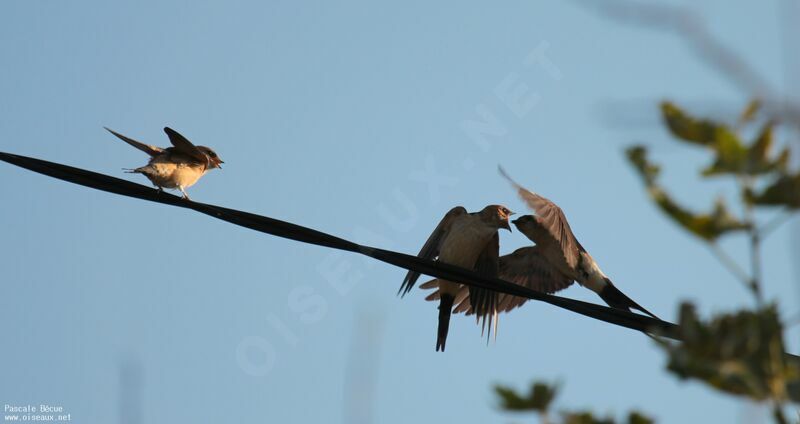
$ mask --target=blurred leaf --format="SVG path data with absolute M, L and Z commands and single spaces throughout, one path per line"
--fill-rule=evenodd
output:
M 642 414 L 637 411 L 633 411 L 629 413 L 627 424 L 654 424 L 655 420 Z
M 577 412 L 573 413 L 563 413 L 563 424 L 615 424 L 615 421 L 611 418 L 598 418 L 594 416 L 591 412 Z
M 519 395 L 515 390 L 504 386 L 496 385 L 494 389 L 500 400 L 500 408 L 506 411 L 527 411 L 546 412 L 557 393 L 558 389 L 557 385 L 551 385 L 537 382 L 532 385 L 528 394 L 524 396 Z
M 773 142 L 773 123 L 766 123 L 762 129 L 757 138 L 749 148 L 747 152 L 747 157 L 746 166 L 744 171 L 749 175 L 756 175 L 763 174 L 775 171 L 784 171 L 787 169 L 790 151 L 786 147 L 775 160 L 770 158 Z
M 771 206 L 785 206 L 794 209 L 800 208 L 800 172 L 794 175 L 785 174 L 781 176 L 759 194 L 751 193 L 746 193 L 746 198 L 751 202 L 758 205 Z
M 707 214 L 697 214 L 691 212 L 674 201 L 657 182 L 660 167 L 648 161 L 646 148 L 642 146 L 634 146 L 626 150 L 629 160 L 645 183 L 650 196 L 661 210 L 667 214 L 674 221 L 691 233 L 707 241 L 712 241 L 728 232 L 748 229 L 747 225 L 739 220 L 730 213 L 722 200 L 718 199 L 712 211 Z
M 673 135 L 682 140 L 691 143 L 715 149 L 719 147 L 722 150 L 729 150 L 741 144 L 735 133 L 726 126 L 709 120 L 703 120 L 694 118 L 690 116 L 672 102 L 661 102 L 661 107 L 662 115 L 667 126 Z
M 718 315 L 708 322 L 704 322 L 699 319 L 692 304 L 681 305 L 679 334 L 683 339 L 682 343 L 659 343 L 669 356 L 668 370 L 685 379 L 697 379 L 719 390 L 730 394 L 746 396 L 754 400 L 783 399 L 792 394 L 787 392 L 787 383 L 800 379 L 800 364 L 787 358 L 784 352 L 782 329 L 775 306 L 769 306 L 757 311 L 740 311 L 736 313 Z
M 746 169 L 748 156 L 748 149 L 736 138 L 722 138 L 718 142 L 714 147 L 716 155 L 714 162 L 708 167 L 701 171 L 701 175 L 706 176 L 714 176 L 727 173 L 736 174 L 742 173 Z
M 647 156 L 647 151 L 646 147 L 639 145 L 635 145 L 626 149 L 626 154 L 629 160 L 643 179 L 646 185 L 650 186 L 650 185 L 654 184 L 660 172 L 660 168 L 659 166 L 648 161 Z
M 748 104 L 741 114 L 739 118 L 739 124 L 744 124 L 752 121 L 760 110 L 762 105 L 761 101 L 757 99 L 752 99 Z
M 662 114 L 666 124 L 671 133 L 680 140 L 705 147 L 713 151 L 715 155 L 713 163 L 701 171 L 701 175 L 708 177 L 724 174 L 738 174 L 757 175 L 771 172 L 777 170 L 785 170 L 788 163 L 790 150 L 784 149 L 776 159 L 769 158 L 773 143 L 773 129 L 774 123 L 769 122 L 765 124 L 757 138 L 749 148 L 742 143 L 735 131 L 726 125 L 711 120 L 699 119 L 692 117 L 676 105 L 670 102 L 663 102 L 661 106 Z M 747 107 L 740 118 L 740 123 L 748 122 L 754 118 L 760 106 L 758 101 L 754 99 Z
M 726 233 L 733 231 L 738 231 L 748 229 L 748 225 L 738 220 L 737 218 L 730 214 L 722 199 L 718 199 L 711 213 L 707 214 L 702 214 L 692 213 L 683 208 L 662 191 L 651 190 L 651 195 L 661 209 L 670 217 L 688 231 L 701 238 L 707 241 L 713 241 Z

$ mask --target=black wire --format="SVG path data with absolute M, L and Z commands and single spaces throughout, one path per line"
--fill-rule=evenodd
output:
M 312 229 L 276 219 L 214 205 L 185 200 L 179 197 L 122 179 L 82 169 L 29 157 L 0 152 L 0 160 L 49 176 L 77 184 L 117 194 L 194 210 L 231 223 L 265 233 L 306 243 L 363 254 L 384 262 L 428 275 L 543 302 L 609 323 L 639 331 L 654 332 L 670 338 L 677 338 L 674 324 L 629 312 L 591 303 L 546 294 L 499 279 L 482 277 L 466 269 L 405 254 L 362 245 Z

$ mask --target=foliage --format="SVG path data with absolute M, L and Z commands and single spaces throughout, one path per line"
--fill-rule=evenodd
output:
M 721 392 L 772 403 L 775 422 L 788 422 L 783 415 L 783 406 L 786 401 L 800 402 L 800 359 L 784 354 L 783 329 L 776 304 L 765 305 L 761 295 L 761 274 L 760 251 L 761 242 L 777 224 L 761 226 L 755 220 L 754 208 L 779 207 L 787 214 L 800 209 L 800 171 L 789 170 L 790 151 L 787 146 L 775 155 L 775 123 L 771 121 L 761 123 L 750 142 L 744 142 L 741 134 L 746 127 L 758 123 L 760 102 L 753 101 L 745 108 L 736 124 L 732 125 L 692 116 L 672 102 L 662 102 L 661 111 L 665 125 L 678 142 L 701 147 L 712 154 L 712 161 L 700 171 L 701 178 L 730 177 L 739 185 L 743 216 L 736 216 L 730 212 L 722 198 L 718 199 L 709 213 L 694 212 L 678 204 L 657 181 L 661 167 L 649 160 L 645 146 L 632 146 L 626 150 L 628 159 L 643 182 L 653 202 L 674 222 L 709 245 L 717 256 L 753 293 L 757 306 L 753 309 L 718 315 L 704 321 L 699 318 L 693 305 L 685 303 L 681 306 L 678 333 L 682 343 L 658 342 L 668 356 L 667 370 L 681 378 L 698 380 Z M 746 232 L 750 239 L 751 273 L 747 273 L 715 243 L 720 236 L 736 232 Z
M 800 378 L 800 364 L 785 355 L 782 328 L 775 305 L 770 305 L 754 311 L 744 310 L 729 314 L 721 314 L 705 322 L 700 320 L 693 305 L 685 302 L 681 307 L 678 331 L 683 341 L 679 343 L 659 342 L 668 356 L 668 369 L 683 379 L 696 379 L 726 393 L 744 396 L 760 401 L 772 399 L 782 401 L 792 397 L 787 391 L 786 383 Z
M 513 389 L 499 385 L 495 386 L 495 391 L 501 402 L 500 406 L 503 410 L 510 411 L 517 411 L 521 412 L 525 411 L 546 412 L 558 391 L 557 385 L 550 385 L 539 382 L 532 384 L 528 394 L 524 396 L 517 394 Z
M 701 170 L 701 177 L 733 176 L 742 186 L 742 200 L 746 205 L 767 206 L 781 206 L 791 209 L 800 208 L 800 172 L 790 173 L 788 167 L 791 152 L 787 146 L 778 155 L 774 155 L 774 123 L 770 121 L 763 123 L 754 140 L 748 144 L 744 143 L 734 126 L 706 119 L 695 118 L 673 103 L 664 101 L 661 105 L 662 117 L 671 134 L 679 141 L 704 148 L 714 155 L 711 163 Z M 645 146 L 637 145 L 626 150 L 628 159 L 638 173 L 645 185 L 651 198 L 664 213 L 684 229 L 705 241 L 711 242 L 728 233 L 754 230 L 753 223 L 745 217 L 736 217 L 728 209 L 723 199 L 718 198 L 709 212 L 694 212 L 676 202 L 658 182 L 660 166 L 649 161 Z M 760 104 L 755 100 L 746 107 L 739 120 L 739 125 L 754 123 Z M 758 193 L 755 189 L 756 179 L 768 180 L 759 185 L 766 187 Z
M 500 409 L 507 412 L 533 412 L 538 413 L 543 423 L 552 423 L 551 417 L 551 406 L 558 392 L 558 386 L 540 382 L 533 382 L 527 394 L 523 395 L 518 394 L 514 389 L 504 386 L 497 385 L 494 389 L 499 399 Z M 565 411 L 559 413 L 562 424 L 653 424 L 654 420 L 636 411 L 631 411 L 624 420 L 617 421 L 612 417 L 599 417 L 588 411 Z
M 646 147 L 640 146 L 634 146 L 627 150 L 628 159 L 639 173 L 645 183 L 650 197 L 662 211 L 689 232 L 707 241 L 713 241 L 722 235 L 731 231 L 746 230 L 749 226 L 732 215 L 721 198 L 717 199 L 711 211 L 707 213 L 697 213 L 689 210 L 676 202 L 657 181 L 661 166 L 654 164 L 648 160 Z

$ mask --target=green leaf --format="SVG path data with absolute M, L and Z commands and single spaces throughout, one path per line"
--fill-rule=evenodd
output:
M 497 385 L 493 388 L 500 399 L 500 408 L 506 411 L 527 411 L 546 412 L 557 393 L 558 389 L 557 385 L 551 385 L 537 382 L 532 385 L 528 394 L 524 396 L 519 395 L 515 390 L 504 386 Z
M 735 132 L 724 124 L 710 120 L 698 119 L 689 115 L 676 105 L 670 102 L 662 102 L 661 107 L 664 120 L 671 133 L 679 139 L 692 144 L 700 145 L 712 150 L 716 155 L 713 163 L 701 171 L 701 175 L 708 177 L 727 173 L 738 174 L 743 173 L 747 165 L 748 151 Z
M 681 306 L 678 333 L 683 343 L 658 343 L 669 354 L 668 370 L 682 378 L 699 380 L 721 391 L 731 394 L 745 396 L 755 400 L 784 400 L 792 394 L 787 391 L 787 383 L 796 382 L 800 376 L 800 364 L 784 355 L 784 347 L 781 324 L 779 320 L 776 307 L 772 305 L 756 311 L 741 311 L 731 314 L 721 314 L 706 322 L 699 319 L 692 304 L 685 303 Z
M 733 231 L 739 231 L 749 229 L 748 225 L 740 221 L 730 214 L 722 199 L 718 199 L 711 213 L 705 214 L 692 213 L 679 205 L 666 194 L 663 191 L 651 190 L 651 195 L 661 209 L 671 218 L 685 229 L 704 240 L 709 241 L 713 241 L 726 233 Z
M 665 101 L 661 103 L 662 116 L 667 126 L 673 135 L 682 140 L 690 143 L 707 147 L 712 148 L 719 146 L 724 149 L 729 149 L 736 145 L 741 145 L 738 138 L 735 133 L 726 126 L 709 120 L 703 120 L 692 117 L 686 113 L 680 108 L 673 103 Z
M 655 420 L 637 411 L 633 411 L 629 413 L 627 422 L 630 424 L 654 424 Z
M 739 174 L 745 171 L 747 165 L 748 153 L 748 149 L 736 138 L 730 138 L 726 137 L 718 140 L 714 147 L 716 155 L 714 162 L 708 167 L 701 171 L 701 175 L 706 176 L 714 176 L 727 173 L 734 174 Z
M 694 213 L 678 204 L 658 183 L 659 166 L 650 162 L 647 157 L 647 149 L 642 146 L 634 146 L 626 150 L 629 161 L 635 168 L 645 184 L 651 198 L 664 213 L 686 230 L 706 241 L 712 241 L 729 232 L 743 230 L 750 228 L 731 214 L 722 200 L 718 199 L 712 211 L 706 214 Z
M 615 424 L 615 421 L 611 418 L 608 417 L 602 418 L 595 417 L 591 412 L 574 412 L 570 413 L 563 413 L 563 424 Z
M 800 172 L 793 175 L 785 174 L 779 177 L 770 185 L 763 190 L 760 194 L 750 193 L 745 194 L 747 200 L 757 205 L 770 206 L 784 206 L 792 209 L 796 209 L 800 208 Z
M 773 144 L 773 123 L 766 123 L 753 143 L 748 149 L 745 171 L 748 175 L 757 175 L 764 174 L 775 171 L 786 171 L 788 164 L 790 151 L 786 147 L 777 158 L 773 159 L 770 156 Z
M 757 99 L 752 99 L 748 104 L 741 114 L 738 121 L 740 125 L 750 122 L 755 119 L 756 116 L 760 110 L 762 105 L 761 101 Z
M 646 185 L 650 186 L 650 185 L 654 184 L 660 172 L 660 168 L 659 166 L 648 161 L 647 156 L 647 148 L 641 145 L 634 145 L 625 150 L 629 161 L 639 173 L 640 177 L 642 177 Z

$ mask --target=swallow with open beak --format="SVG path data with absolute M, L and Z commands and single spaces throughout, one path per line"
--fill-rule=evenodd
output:
M 104 128 L 120 139 L 149 155 L 150 159 L 147 165 L 126 171 L 130 173 L 139 173 L 145 176 L 161 191 L 165 188 L 180 190 L 184 198 L 190 200 L 185 190 L 194 184 L 208 171 L 215 168 L 220 168 L 223 162 L 211 148 L 203 146 L 196 146 L 183 136 L 169 127 L 165 127 L 164 129 L 173 147 L 163 148 L 142 143 L 118 133 L 108 128 Z
M 478 212 L 468 213 L 464 207 L 459 206 L 452 209 L 447 213 L 431 234 L 418 254 L 420 258 L 435 260 L 469 269 L 488 277 L 497 277 L 499 264 L 499 238 L 498 231 L 501 227 L 510 231 L 509 218 L 513 213 L 502 205 L 490 205 Z M 444 351 L 452 308 L 457 294 L 462 290 L 462 283 L 448 281 L 441 281 L 440 288 L 439 318 L 436 347 L 436 351 Z M 472 305 L 478 318 L 489 319 L 489 328 L 491 333 L 491 321 L 497 314 L 497 297 L 494 291 L 470 286 L 467 290 Z M 402 283 L 398 294 L 404 295 L 410 291 L 420 276 L 419 272 L 409 271 Z

